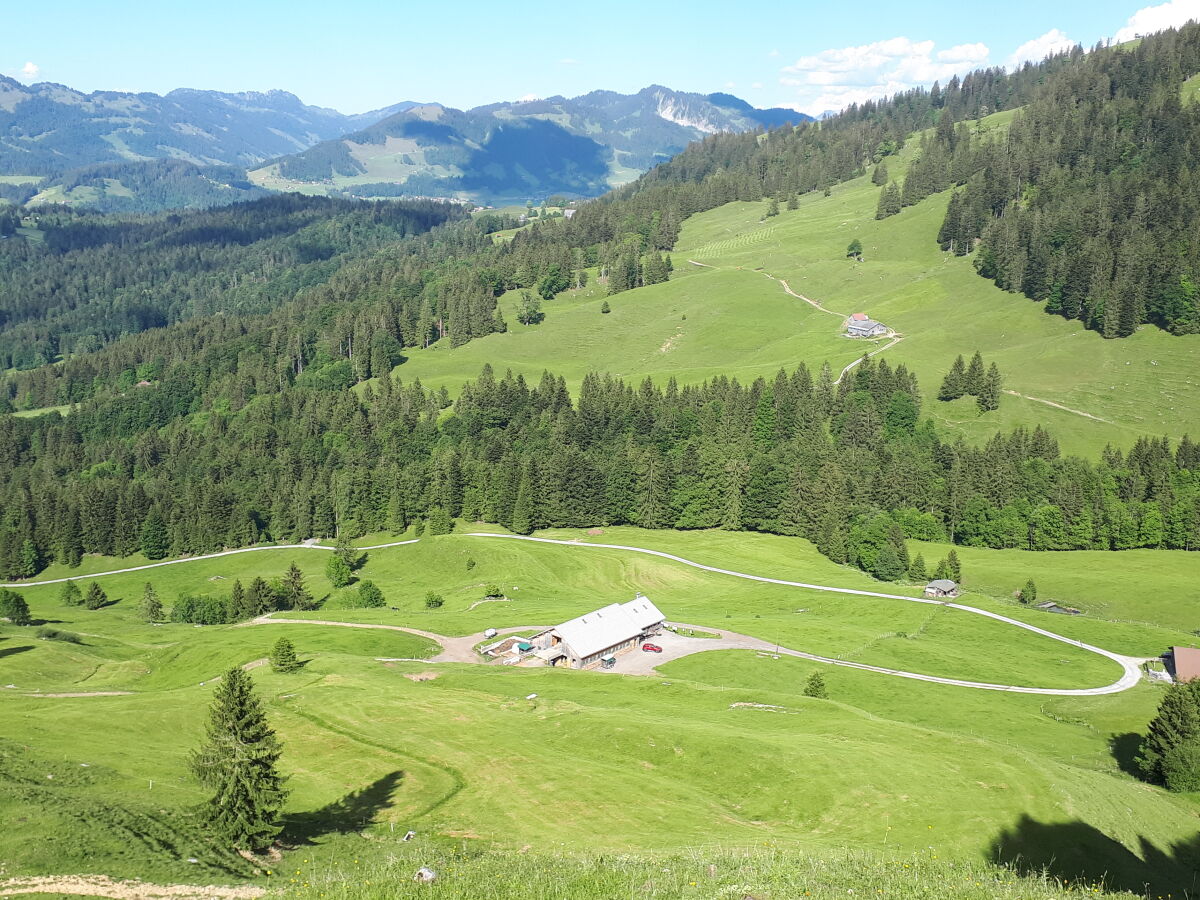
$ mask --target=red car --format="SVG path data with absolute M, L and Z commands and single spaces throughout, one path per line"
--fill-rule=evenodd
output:
M 650 652 L 659 653 L 663 652 L 662 647 L 658 645 L 651 643 L 646 643 L 642 645 L 642 650 L 645 652 Z

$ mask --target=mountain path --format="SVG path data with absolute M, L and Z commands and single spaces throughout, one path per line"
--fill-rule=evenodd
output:
M 1116 424 L 1111 421 L 1081 410 L 1071 408 L 1053 401 L 1022 394 L 1016 391 L 1005 389 L 1004 393 L 1042 404 L 1097 421 L 1108 424 Z
M 179 884 L 158 885 L 136 880 L 117 880 L 104 875 L 70 875 L 66 876 L 17 876 L 0 881 L 0 897 L 13 897 L 23 895 L 46 896 L 53 893 L 75 897 L 99 897 L 117 900 L 252 900 L 263 896 L 267 892 L 262 888 L 251 885 L 229 886 Z
M 785 293 L 810 305 L 816 309 L 844 320 L 848 318 L 847 314 L 840 313 L 827 308 L 817 301 L 793 290 L 785 279 L 773 275 L 762 270 L 761 274 L 767 278 L 778 283 Z M 872 357 L 893 347 L 901 341 L 904 336 L 894 331 L 889 329 L 887 336 L 890 340 L 885 345 L 865 354 L 866 357 Z M 834 382 L 834 386 L 840 384 L 847 374 L 856 366 L 861 363 L 862 357 L 856 359 L 843 368 Z M 721 267 L 705 263 L 692 259 L 687 259 L 688 263 L 698 267 L 717 269 Z

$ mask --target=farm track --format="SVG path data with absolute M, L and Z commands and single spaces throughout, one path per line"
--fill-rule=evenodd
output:
M 158 885 L 140 881 L 118 880 L 102 875 L 73 875 L 69 876 L 19 876 L 0 881 L 0 897 L 13 897 L 27 895 L 46 897 L 52 894 L 63 896 L 112 898 L 116 900 L 252 900 L 263 896 L 267 891 L 255 886 L 219 886 L 180 884 Z
M 841 319 L 847 318 L 847 314 L 836 312 L 825 307 L 819 302 L 795 291 L 791 288 L 787 281 L 764 271 L 763 275 L 770 280 L 777 282 L 787 294 L 808 304 L 819 311 L 832 315 Z M 891 339 L 885 345 L 865 354 L 866 357 L 872 357 L 889 349 L 902 341 L 904 336 L 890 330 L 887 336 Z M 835 385 L 840 384 L 847 374 L 861 362 L 862 358 L 856 359 L 843 368 L 834 382 Z M 698 267 L 716 269 L 720 267 L 689 258 L 687 262 Z M 1048 401 L 1039 401 L 1054 406 L 1059 406 Z M 1079 413 L 1086 416 L 1086 413 Z M 1072 412 L 1076 410 L 1067 410 Z
M 1070 413 L 1107 424 L 1116 424 L 1111 421 L 1081 410 L 1071 408 L 1053 401 L 1022 394 L 1016 391 L 1005 389 L 1003 392 L 1010 395 L 1019 397 L 1030 401 L 1040 403 Z
M 234 549 L 211 554 L 173 559 L 144 565 L 97 573 L 83 574 L 61 578 L 36 581 L 24 581 L 12 583 L 0 583 L 0 588 L 16 588 L 55 584 L 84 579 L 91 579 L 145 570 L 165 566 L 217 558 L 246 553 L 273 550 L 300 549 L 333 551 L 334 547 L 318 544 L 313 541 L 300 544 L 279 545 Z M 400 541 L 365 547 L 354 547 L 358 551 L 368 551 L 416 543 L 418 539 Z
M 841 666 L 934 683 L 1005 692 L 1058 696 L 1092 696 L 1119 693 L 1133 687 L 1141 681 L 1140 664 L 1145 660 L 1124 656 L 1003 615 L 967 605 L 932 599 L 805 583 L 756 575 L 705 565 L 670 553 L 632 546 L 572 541 L 493 533 L 469 533 L 473 537 L 488 537 L 530 541 L 576 547 L 622 550 L 656 556 L 709 572 L 760 582 L 833 593 L 898 600 L 946 607 L 990 618 L 1105 657 L 1118 663 L 1124 670 L 1122 677 L 1109 685 L 1093 688 L 1071 689 L 1040 688 L 979 682 L 933 676 L 825 657 L 789 649 L 757 638 L 726 632 L 725 636 L 756 642 L 755 649 Z M 705 626 L 685 625 L 692 628 Z
M 727 631 L 719 631 L 723 639 L 720 649 L 749 649 L 926 682 L 994 691 L 1054 696 L 1093 696 L 1117 693 L 1133 688 L 1141 679 L 1141 658 L 1124 656 L 1003 615 L 968 605 L 938 600 L 778 579 L 706 565 L 670 553 L 634 546 L 564 540 L 487 532 L 468 533 L 464 536 L 519 540 L 573 547 L 619 550 L 655 556 L 708 572 L 765 583 L 839 594 L 897 600 L 945 607 L 983 616 L 1105 657 L 1119 664 L 1125 672 L 1119 680 L 1101 687 L 1073 689 L 1042 688 L 979 682 L 928 675 L 821 656 L 787 648 L 763 639 Z M 479 663 L 474 647 L 484 639 L 483 633 L 454 637 L 397 625 L 346 622 L 316 619 L 280 619 L 268 614 L 238 625 L 243 626 L 294 624 L 397 631 L 429 639 L 442 649 L 425 662 Z M 267 549 L 334 549 L 313 543 L 278 547 L 248 548 L 79 577 L 99 577 L 164 565 L 181 563 Z M 74 692 L 62 694 L 42 694 L 31 696 L 56 697 L 112 696 L 125 692 Z M 357 549 L 368 550 L 412 544 L 417 540 L 406 540 Z M 507 634 L 539 626 L 524 625 L 500 629 L 497 634 Z M 718 648 L 701 640 L 689 653 Z M 73 579 L 55 579 L 24 584 L 52 584 Z M 690 629 L 709 627 L 686 624 Z

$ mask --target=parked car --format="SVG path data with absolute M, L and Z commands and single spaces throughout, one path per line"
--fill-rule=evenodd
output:
M 650 652 L 659 653 L 663 652 L 662 647 L 658 645 L 651 643 L 646 643 L 642 645 L 642 650 L 645 652 Z

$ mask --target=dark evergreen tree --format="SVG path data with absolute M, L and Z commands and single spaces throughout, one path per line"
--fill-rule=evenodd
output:
M 997 365 L 993 361 L 984 377 L 977 396 L 977 404 L 980 411 L 985 412 L 994 410 L 999 407 L 1001 392 L 1002 378 Z
M 1188 685 L 1176 683 L 1169 686 L 1160 702 L 1157 713 L 1150 723 L 1141 745 L 1137 763 L 1148 780 L 1161 784 L 1165 783 L 1167 773 L 1165 767 L 1169 755 L 1178 748 L 1200 741 L 1200 707 L 1197 703 L 1196 691 Z
M 819 672 L 813 672 L 806 681 L 803 691 L 804 696 L 817 699 L 828 699 L 828 694 L 826 684 L 822 674 Z
M 922 554 L 918 553 L 910 565 L 908 573 L 909 580 L 919 583 L 926 582 L 928 577 L 925 561 Z
M 143 522 L 140 533 L 140 548 L 143 555 L 147 558 L 153 560 L 161 559 L 167 556 L 170 548 L 170 542 L 167 524 L 157 509 L 152 509 Z
M 1030 604 L 1035 602 L 1037 598 L 1037 590 L 1034 580 L 1030 578 L 1019 592 L 1018 597 L 1021 603 Z
M 293 643 L 287 637 L 280 637 L 273 646 L 269 656 L 269 660 L 272 670 L 277 673 L 290 673 L 300 670 L 301 664 L 297 657 Z
M 962 577 L 961 565 L 956 550 L 952 549 L 948 552 L 946 559 L 947 567 L 949 574 L 949 578 L 957 583 L 961 583 Z
M 863 253 L 863 246 L 860 239 L 854 238 L 847 247 L 846 257 L 861 261 Z
M 900 190 L 895 182 L 891 182 L 882 189 L 875 217 L 877 219 L 883 219 L 899 213 L 902 207 Z
M 304 576 L 296 563 L 292 561 L 281 585 L 282 600 L 285 607 L 289 609 L 300 610 L 314 609 L 314 601 L 312 595 L 306 588 Z
M 885 161 L 881 161 L 874 166 L 872 173 L 872 184 L 878 186 L 882 186 L 888 183 L 888 169 Z
M 960 398 L 966 393 L 966 383 L 965 364 L 962 356 L 958 355 L 952 364 L 940 387 L 938 395 L 939 400 L 948 401 Z
M 239 667 L 233 667 L 224 674 L 217 688 L 210 711 L 205 742 L 191 757 L 191 771 L 212 794 L 205 806 L 207 823 L 218 839 L 235 849 L 259 853 L 272 845 L 281 830 L 281 813 L 287 794 L 278 765 L 282 752 L 281 744 L 267 722 L 249 675 Z
M 108 600 L 106 593 L 96 581 L 90 581 L 84 597 L 84 606 L 89 610 L 96 610 L 101 608 L 107 604 Z
M 965 393 L 970 395 L 977 396 L 982 392 L 986 376 L 982 357 L 979 351 L 976 351 L 967 368 L 963 384 Z

